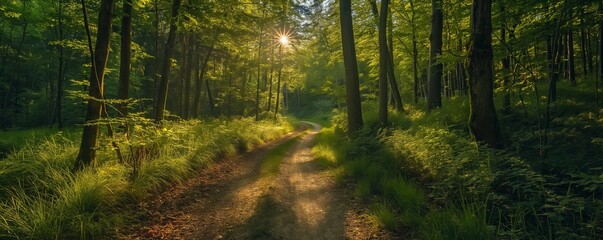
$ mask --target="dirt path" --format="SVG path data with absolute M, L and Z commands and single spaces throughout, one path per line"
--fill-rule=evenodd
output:
M 314 161 L 311 151 L 314 137 L 320 130 L 320 126 L 312 123 L 304 123 L 311 128 L 304 132 L 299 131 L 273 143 L 262 146 L 253 151 L 221 162 L 201 172 L 199 176 L 160 195 L 152 201 L 142 205 L 141 225 L 122 238 L 157 239 L 374 239 L 392 238 L 377 228 L 351 193 L 350 189 L 343 184 L 336 184 L 332 176 Z M 262 172 L 265 159 L 271 152 L 287 143 L 291 146 L 283 157 L 279 170 L 272 174 Z

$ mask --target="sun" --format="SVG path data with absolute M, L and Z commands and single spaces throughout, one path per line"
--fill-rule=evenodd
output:
M 289 40 L 288 36 L 284 35 L 282 36 L 280 36 L 279 40 L 282 45 L 287 45 L 289 44 Z
M 282 46 L 287 46 L 291 44 L 292 34 L 291 30 L 290 30 L 283 29 L 279 31 L 278 29 L 276 32 L 276 42 Z

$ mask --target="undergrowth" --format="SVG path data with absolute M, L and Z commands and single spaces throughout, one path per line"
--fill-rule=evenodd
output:
M 134 165 L 120 163 L 116 160 L 108 139 L 102 139 L 97 155 L 97 165 L 73 174 L 71 170 L 79 146 L 78 141 L 59 134 L 54 135 L 39 144 L 27 144 L 8 155 L 5 160 L 0 161 L 0 239 L 88 239 L 112 236 L 118 227 L 126 225 L 128 210 L 124 206 L 143 200 L 165 187 L 184 180 L 222 156 L 233 154 L 240 150 L 249 150 L 257 145 L 274 139 L 292 130 L 291 125 L 282 121 L 276 124 L 271 121 L 256 122 L 251 119 L 240 119 L 228 121 L 190 121 L 166 123 L 161 129 L 150 127 L 140 127 L 129 140 L 129 147 L 122 147 L 126 155 L 137 156 L 140 160 L 137 173 L 132 172 Z
M 379 129 L 375 103 L 363 103 L 365 127 L 350 138 L 345 138 L 346 114 L 336 112 L 332 118 L 333 127 L 324 129 L 313 151 L 320 161 L 331 167 L 342 167 L 343 176 L 353 180 L 356 195 L 369 204 L 372 215 L 386 228 L 398 232 L 410 232 L 415 237 L 422 239 L 600 239 L 602 233 L 601 216 L 603 212 L 603 197 L 601 172 L 600 145 L 601 121 L 593 113 L 565 114 L 563 109 L 576 108 L 576 101 L 566 101 L 555 106 L 554 128 L 550 131 L 550 156 L 544 164 L 532 146 L 539 137 L 527 126 L 514 121 L 513 115 L 501 118 L 508 137 L 509 147 L 504 150 L 492 150 L 476 144 L 471 137 L 466 124 L 468 116 L 467 97 L 458 97 L 449 100 L 444 108 L 427 113 L 412 105 L 406 105 L 404 113 L 390 112 L 391 129 Z M 563 136 L 569 137 L 573 142 L 564 141 Z M 523 114 L 519 109 L 516 115 Z
M 10 152 L 20 148 L 27 144 L 28 142 L 32 144 L 36 144 L 44 141 L 47 137 L 58 134 L 69 137 L 76 135 L 75 129 L 71 128 L 60 130 L 48 128 L 35 128 L 31 129 L 12 129 L 0 131 L 0 159 L 6 157 Z

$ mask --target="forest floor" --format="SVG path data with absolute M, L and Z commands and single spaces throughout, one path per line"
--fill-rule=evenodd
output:
M 121 235 L 122 239 L 390 239 L 394 238 L 391 234 L 379 228 L 360 201 L 353 194 L 353 188 L 345 182 L 335 182 L 335 174 L 321 166 L 315 161 L 311 151 L 314 137 L 320 130 L 320 126 L 312 123 L 304 123 L 305 127 L 277 141 L 260 146 L 252 151 L 224 159 L 203 170 L 195 177 L 166 191 L 139 205 L 138 223 Z M 288 142 L 292 145 L 283 153 L 280 165 L 272 174 L 264 169 L 271 153 Z

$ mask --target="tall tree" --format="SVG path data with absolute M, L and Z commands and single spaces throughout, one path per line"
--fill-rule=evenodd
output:
M 469 124 L 471 132 L 477 142 L 483 142 L 493 148 L 502 148 L 503 144 L 493 100 L 493 63 L 491 10 L 492 4 L 492 0 L 473 0 L 471 13 L 470 24 L 469 70 L 470 106 L 470 117 Z
M 443 14 L 442 9 L 442 0 L 432 0 L 432 15 L 431 22 L 430 45 L 430 53 L 428 73 L 428 95 L 427 102 L 428 110 L 441 107 L 441 95 L 442 73 L 443 65 L 440 63 L 436 63 L 439 56 L 441 55 L 442 51 Z
M 503 114 L 508 114 L 510 110 L 511 103 L 510 92 L 510 76 L 509 78 L 510 70 L 510 60 L 509 55 L 505 54 L 501 61 L 502 62 L 503 78 Z M 500 41 L 504 48 L 507 44 L 506 38 L 507 34 L 506 27 L 507 29 L 506 18 L 506 8 L 505 3 L 501 1 L 500 4 L 500 11 L 502 16 L 501 33 Z
M 577 86 L 575 70 L 574 41 L 573 30 L 571 24 L 570 24 L 569 28 L 567 31 L 567 49 L 568 57 L 567 55 L 568 61 L 567 68 L 569 80 L 572 85 L 573 86 Z M 571 22 L 572 16 L 572 10 L 570 9 L 568 14 L 569 14 L 568 18 L 570 19 L 570 23 L 573 23 Z
M 107 61 L 109 54 L 109 47 L 112 24 L 112 17 L 114 6 L 114 0 L 102 0 L 98 16 L 98 20 L 96 42 L 94 50 L 92 50 L 86 10 L 85 2 L 82 0 L 82 5 L 84 16 L 84 21 L 86 25 L 86 30 L 88 34 L 89 45 L 91 56 L 91 72 L 89 82 L 89 98 L 87 102 L 86 123 L 83 128 L 82 140 L 80 146 L 78 155 L 75 164 L 75 169 L 81 169 L 86 166 L 91 164 L 94 160 L 97 146 L 97 139 L 99 132 L 99 126 L 97 122 L 100 119 L 102 107 L 102 103 L 104 87 L 104 77 Z
M 596 84 L 596 90 L 595 88 L 596 94 L 596 106 L 598 110 L 599 108 L 599 97 L 600 99 L 599 92 L 600 82 L 602 82 L 603 80 L 603 19 L 602 17 L 599 21 L 598 25 L 599 39 L 598 44 L 599 44 L 598 48 L 599 60 L 598 69 L 599 75 L 598 73 L 599 78 L 595 80 Z M 598 12 L 601 15 L 603 15 L 603 2 L 599 1 Z
M 279 67 L 277 77 L 276 96 L 275 111 L 274 116 L 275 120 L 276 120 L 279 110 L 279 106 L 281 87 L 281 82 L 283 63 L 283 51 L 284 45 L 283 43 L 279 43 Z M 245 89 L 245 87 L 242 88 Z
M 169 76 L 171 64 L 171 58 L 174 48 L 175 41 L 177 28 L 177 20 L 179 9 L 181 4 L 181 0 L 173 0 L 172 7 L 170 23 L 168 37 L 165 49 L 165 53 L 163 57 L 163 61 L 157 101 L 154 108 L 155 114 L 154 119 L 157 123 L 163 120 L 164 112 L 166 106 L 168 89 Z
M 185 54 L 184 58 L 186 62 L 184 70 L 183 78 L 183 82 L 182 86 L 184 94 L 183 94 L 182 114 L 183 119 L 190 119 L 190 106 L 191 84 L 191 78 L 194 67 L 194 64 L 198 66 L 197 61 L 192 61 L 197 59 L 192 57 L 197 54 L 194 54 L 196 51 L 194 40 L 194 38 L 189 36 L 185 36 L 185 38 L 188 38 L 188 50 L 184 52 Z
M 401 112 L 403 111 L 403 105 L 397 81 L 395 75 L 394 53 L 393 34 L 393 18 L 391 12 L 387 18 L 388 30 L 387 28 L 388 36 L 387 34 L 388 42 L 388 77 L 390 84 L 392 97 L 394 101 L 396 111 Z M 392 7 L 388 6 L 388 10 Z
M 414 0 L 409 0 L 409 4 L 411 13 L 410 20 L 412 35 L 412 52 L 413 86 L 413 95 L 414 103 L 417 104 L 419 96 L 419 88 L 418 65 L 418 59 L 417 36 L 417 32 L 415 20 L 415 14 L 414 3 L 413 5 Z
M 387 16 L 388 10 L 389 0 L 382 0 L 381 5 L 381 12 L 379 18 L 378 28 L 379 42 L 379 120 L 380 124 L 384 127 L 388 125 L 388 80 L 388 67 L 389 53 L 387 47 Z
M 259 120 L 260 104 L 260 81 L 261 75 L 262 55 L 262 51 L 263 43 L 262 45 L 263 35 L 263 23 L 260 22 L 260 30 L 258 38 L 258 60 L 257 64 L 256 89 L 255 116 L 255 120 L 258 121 Z M 263 7 L 262 10 L 262 21 L 265 16 Z
M 371 5 L 371 11 L 374 18 L 375 18 L 378 30 L 381 25 L 381 17 L 385 17 L 387 21 L 385 28 L 387 41 L 386 39 L 387 61 L 387 80 L 391 88 L 391 97 L 392 103 L 397 111 L 399 112 L 403 111 L 403 106 L 397 82 L 395 76 L 395 72 L 393 58 L 393 21 L 390 14 L 388 14 L 389 6 L 389 2 L 387 6 L 388 10 L 384 12 L 387 15 L 383 15 L 383 11 L 379 12 L 377 4 L 375 0 L 369 0 L 369 4 Z M 381 4 L 383 7 L 383 1 Z M 387 109 L 387 106 L 384 107 Z
M 57 46 L 58 54 L 59 54 L 58 58 L 59 64 L 58 69 L 56 91 L 56 97 L 54 111 L 52 115 L 51 120 L 50 127 L 52 127 L 56 121 L 58 128 L 63 128 L 62 113 L 62 104 L 64 88 L 64 67 L 65 61 L 63 43 L 62 45 L 64 34 L 63 17 L 64 3 L 60 0 L 58 2 L 57 30 L 57 40 L 59 43 Z
M 121 29 L 120 33 L 121 37 L 121 47 L 120 52 L 121 56 L 120 61 L 119 86 L 118 91 L 118 98 L 124 101 L 128 99 L 129 85 L 130 81 L 131 65 L 131 48 L 132 36 L 131 32 L 132 28 L 132 17 L 133 11 L 132 0 L 125 0 L 123 4 L 123 15 L 121 21 Z M 121 103 L 118 109 L 125 116 L 128 112 L 128 105 L 125 103 Z
M 340 0 L 339 4 L 342 45 L 346 82 L 346 97 L 348 121 L 348 129 L 350 133 L 353 133 L 361 128 L 363 124 L 360 95 L 358 71 L 355 46 L 354 43 L 354 37 L 352 21 L 351 0 Z
M 207 70 L 208 63 L 213 50 L 213 46 L 209 46 L 211 47 L 206 48 L 206 53 L 201 64 L 202 64 L 200 73 L 195 76 L 196 77 L 194 95 L 193 103 L 191 111 L 191 116 L 194 118 L 198 117 L 198 110 L 200 105 L 201 97 L 201 93 L 203 86 L 203 81 L 205 77 Z M 199 68 L 198 66 L 197 69 Z

